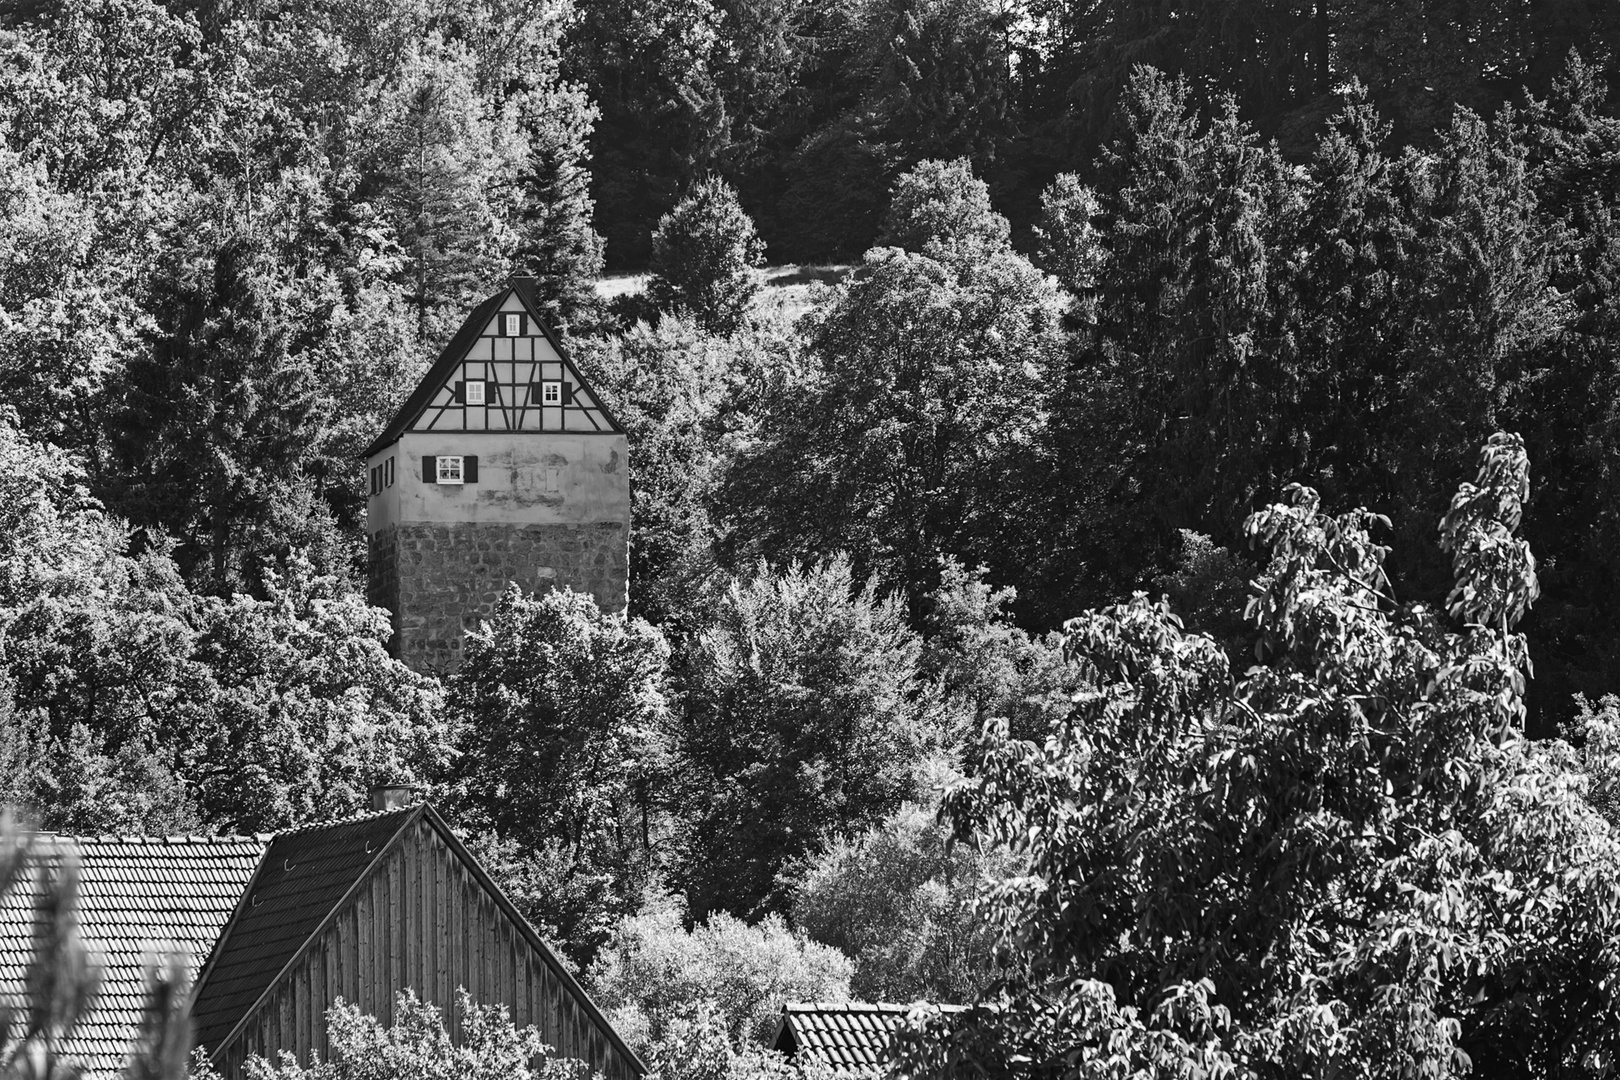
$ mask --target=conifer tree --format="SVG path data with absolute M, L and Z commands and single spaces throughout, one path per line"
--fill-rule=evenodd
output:
M 564 330 L 582 320 L 588 321 L 598 305 L 593 285 L 603 269 L 604 241 L 591 225 L 594 203 L 590 192 L 589 141 L 597 113 L 577 86 L 553 86 L 530 97 L 523 106 L 521 128 L 524 145 L 514 192 L 515 246 L 511 260 L 514 271 L 537 278 L 536 295 L 545 313 Z
M 126 396 L 117 418 L 114 449 L 127 482 L 108 487 L 108 500 L 135 522 L 167 529 L 182 538 L 177 556 L 195 587 L 223 595 L 242 584 L 246 552 L 264 537 L 258 532 L 316 444 L 311 373 L 290 351 L 284 285 L 260 238 L 245 228 L 235 228 L 215 242 L 204 238 L 197 262 L 177 265 L 162 286 L 159 332 L 151 351 L 130 366 Z
M 648 294 L 662 312 L 687 312 L 696 323 L 712 333 L 726 334 L 737 330 L 747 318 L 751 304 L 763 284 L 757 268 L 763 264 L 764 249 L 753 224 L 729 184 L 712 175 L 697 183 L 692 193 L 661 219 L 654 235 Z

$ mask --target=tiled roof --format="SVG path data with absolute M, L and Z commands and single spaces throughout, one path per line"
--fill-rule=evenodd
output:
M 176 944 L 190 960 L 193 978 L 235 907 L 269 840 L 264 837 L 72 837 L 44 834 L 34 838 L 33 861 L 42 868 L 55 868 L 67 848 L 77 851 L 80 889 L 78 914 L 83 941 L 103 969 L 101 987 L 89 1014 L 63 1046 L 64 1052 L 82 1064 L 90 1078 L 120 1071 L 144 1007 L 148 957 Z M 0 999 L 19 1003 L 26 968 L 32 955 L 39 877 L 24 880 L 0 902 Z
M 210 959 L 192 1007 L 197 1045 L 213 1048 L 227 1036 L 380 853 L 381 849 L 423 808 L 418 806 L 375 814 L 343 822 L 308 827 L 276 835 L 265 854 L 262 871 L 253 879 L 234 922 L 229 925 Z
M 881 1070 L 889 1043 L 912 1007 L 890 1003 L 817 1002 L 787 1004 L 773 1046 L 793 1056 L 804 1055 L 817 1058 L 835 1072 L 852 1072 L 865 1069 Z M 961 1011 L 959 1006 L 939 1006 L 942 1011 Z

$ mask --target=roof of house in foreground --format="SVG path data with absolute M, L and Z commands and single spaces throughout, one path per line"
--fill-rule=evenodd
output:
M 636 1075 L 646 1070 L 569 972 L 427 803 L 418 804 L 266 835 L 210 837 L 79 837 L 36 833 L 28 857 L 36 868 L 0 899 L 0 1005 L 22 1006 L 28 968 L 47 924 L 44 881 L 72 860 L 79 881 L 77 911 L 82 939 L 104 975 L 89 1012 L 60 1049 L 93 1080 L 121 1073 L 145 1012 L 150 964 L 162 951 L 178 948 L 185 956 L 194 988 L 192 1015 L 198 1043 L 217 1057 L 285 980 L 324 929 L 346 912 L 389 854 L 404 860 L 408 836 L 432 837 L 466 874 L 469 885 L 509 922 L 512 947 L 527 950 L 554 976 L 559 991 L 575 1000 L 581 1015 Z
M 58 873 L 69 850 L 76 853 L 80 936 L 101 970 L 101 983 L 93 1007 L 62 1047 L 92 1075 L 117 1072 L 123 1065 L 144 1012 L 149 965 L 161 951 L 177 947 L 185 956 L 194 979 L 259 864 L 270 837 L 248 836 L 162 838 L 131 836 L 77 837 L 44 833 L 34 838 L 31 860 L 46 873 Z M 0 900 L 0 1002 L 19 1004 L 36 941 L 44 930 L 37 886 L 19 885 Z
M 880 1070 L 884 1065 L 889 1045 L 900 1026 L 914 1006 L 885 1003 L 837 1002 L 786 1003 L 773 1043 L 774 1048 L 789 1054 L 816 1058 L 836 1072 Z M 962 1006 L 943 1005 L 936 1007 L 945 1012 L 962 1012 Z

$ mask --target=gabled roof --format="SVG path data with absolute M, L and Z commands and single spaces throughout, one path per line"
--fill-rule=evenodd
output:
M 476 306 L 444 348 L 428 371 L 382 431 L 360 456 L 368 458 L 395 442 L 413 425 L 432 401 L 438 390 L 450 379 L 509 296 L 516 296 L 534 324 L 563 361 L 578 376 L 578 369 L 540 311 L 534 277 L 513 276 L 503 288 Z M 623 432 L 622 426 L 593 391 L 592 395 L 597 407 L 615 431 Z
M 188 957 L 192 976 L 231 915 L 261 859 L 269 837 L 77 837 L 43 834 L 35 837 L 31 860 L 42 870 L 54 871 L 68 851 L 76 852 L 79 869 L 79 920 L 83 941 L 103 970 L 100 990 L 89 1013 L 62 1048 L 92 1076 L 116 1073 L 122 1068 L 145 1007 L 148 958 L 175 946 Z M 26 970 L 32 955 L 41 882 L 37 877 L 20 882 L 0 903 L 0 998 L 19 1004 Z
M 638 1074 L 647 1070 L 568 970 L 430 806 L 425 803 L 347 821 L 310 826 L 275 836 L 200 974 L 192 1009 L 196 1045 L 216 1056 L 246 1022 L 258 1004 L 379 865 L 395 844 L 422 819 L 434 830 L 543 961 Z
M 836 1073 L 883 1069 L 889 1045 L 913 1006 L 884 1003 L 837 1002 L 786 1003 L 772 1046 L 792 1057 L 801 1055 L 818 1060 Z M 962 1012 L 962 1006 L 936 1006 L 943 1012 Z
M 277 835 L 268 846 L 258 872 L 238 895 L 232 920 L 224 928 L 200 977 L 192 1012 L 197 1044 L 212 1048 L 219 1045 L 380 856 L 391 840 L 421 811 L 417 806 L 330 824 L 314 825 Z

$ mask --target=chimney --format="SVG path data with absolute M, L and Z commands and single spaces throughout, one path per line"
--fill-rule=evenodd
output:
M 370 802 L 372 811 L 386 811 L 402 809 L 423 801 L 424 788 L 412 785 L 377 785 L 370 788 Z

